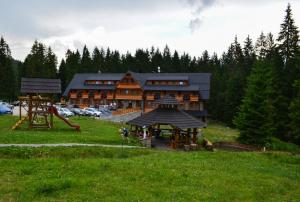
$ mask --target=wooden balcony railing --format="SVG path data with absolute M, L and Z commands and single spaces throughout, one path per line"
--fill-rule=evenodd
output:
M 107 94 L 107 98 L 105 99 L 110 100 L 114 99 L 113 96 L 114 98 L 113 94 Z
M 183 100 L 183 96 L 181 96 L 177 95 L 176 98 L 179 102 L 182 102 Z
M 123 83 L 119 83 L 117 87 L 119 89 L 140 89 L 141 88 L 139 84 L 135 83 L 129 83 L 131 84 Z
M 70 96 L 71 99 L 76 99 L 77 98 L 77 94 L 75 93 L 71 93 Z
M 95 94 L 94 97 L 94 99 L 101 99 L 101 94 Z
M 146 97 L 146 101 L 147 100 L 153 101 L 154 99 L 154 95 L 147 95 Z
M 198 102 L 199 100 L 199 96 L 197 95 L 191 95 L 190 97 L 190 101 L 193 102 Z
M 89 95 L 87 94 L 82 94 L 82 98 L 84 99 L 88 99 L 89 97 Z
M 117 93 L 116 98 L 116 99 L 125 100 L 142 100 L 142 95 L 118 95 Z

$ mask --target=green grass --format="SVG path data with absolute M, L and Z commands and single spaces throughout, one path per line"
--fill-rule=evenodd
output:
M 64 123 L 62 120 L 54 118 L 54 129 L 37 129 L 29 130 L 27 123 L 22 124 L 21 127 L 15 130 L 11 130 L 11 127 L 15 124 L 19 117 L 9 116 L 0 116 L 0 143 L 92 143 L 115 144 L 121 144 L 123 140 L 122 139 L 118 131 L 121 126 L 120 124 L 113 123 L 105 121 L 97 120 L 92 118 L 86 117 L 74 117 L 69 120 L 73 123 L 79 124 L 81 128 L 81 132 L 78 132 Z
M 226 141 L 233 142 L 237 141 L 237 139 L 239 135 L 239 131 L 225 126 L 222 124 L 215 122 L 210 122 L 209 124 L 208 122 L 208 127 L 203 129 L 202 128 L 202 132 L 203 138 L 210 140 L 212 142 Z
M 277 152 L 268 153 L 226 152 L 172 152 L 144 149 L 131 149 L 85 148 L 76 147 L 72 148 L 0 148 L 0 201 L 277 201 L 300 201 L 300 156 Z

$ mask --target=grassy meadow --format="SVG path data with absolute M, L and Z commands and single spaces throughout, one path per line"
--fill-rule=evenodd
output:
M 86 148 L 78 147 L 72 148 L 0 148 L 0 201 L 7 201 L 277 201 L 300 201 L 300 156 L 279 152 L 261 153 L 239 152 L 208 152 L 204 151 L 198 152 L 178 152 L 143 149 Z
M 54 129 L 37 129 L 29 130 L 28 127 L 27 122 L 23 123 L 20 127 L 15 130 L 11 130 L 11 128 L 19 118 L 15 116 L 0 116 L 0 143 L 91 143 L 114 144 L 121 144 L 123 140 L 122 139 L 118 131 L 121 126 L 120 124 L 112 123 L 104 121 L 97 120 L 89 117 L 73 117 L 69 119 L 72 123 L 80 125 L 81 131 L 79 132 L 65 124 L 61 119 L 54 118 Z
M 274 146 L 277 146 L 276 150 L 284 150 L 293 152 L 272 151 L 266 152 L 232 152 L 224 151 L 208 152 L 203 150 L 191 152 L 175 151 L 167 151 L 151 149 L 133 149 L 90 147 L 20 148 L 14 147 L 0 148 L 0 201 L 154 201 L 277 201 L 300 201 L 300 158 L 298 146 L 276 140 Z M 70 128 L 61 121 L 55 118 L 55 129 L 49 130 L 38 129 L 29 131 L 26 124 L 14 131 L 9 129 L 17 121 L 17 117 L 7 116 L 0 116 L 0 143 L 88 143 L 121 144 L 123 140 L 117 132 L 121 125 L 92 119 L 85 117 L 75 117 L 70 120 L 80 125 L 83 131 L 77 132 Z M 238 137 L 238 131 L 216 123 L 210 123 L 208 127 L 203 130 L 203 137 L 215 142 L 220 141 L 236 141 Z

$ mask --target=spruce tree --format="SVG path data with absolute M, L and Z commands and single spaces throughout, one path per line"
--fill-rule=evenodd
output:
M 296 80 L 294 84 L 294 88 L 296 89 L 297 93 L 296 97 L 293 99 L 290 105 L 289 110 L 289 116 L 290 120 L 289 127 L 289 133 L 290 139 L 294 141 L 295 143 L 300 144 L 300 80 Z
M 11 101 L 16 97 L 17 93 L 15 92 L 16 88 L 16 75 L 14 70 L 13 69 L 12 59 L 10 49 L 3 37 L 1 37 L 0 40 L 0 85 L 0 100 L 2 99 L 4 100 Z
M 88 49 L 85 44 L 83 51 L 81 61 L 81 66 L 79 72 L 84 73 L 88 73 L 93 72 L 92 60 Z
M 61 82 L 62 91 L 63 93 L 66 88 L 68 84 L 67 81 L 67 75 L 66 64 L 64 59 L 62 59 L 61 63 L 60 63 L 58 76 L 61 81 Z
M 44 72 L 45 72 L 43 77 L 46 78 L 57 78 L 57 68 L 56 70 L 57 63 L 57 59 L 56 55 L 52 52 L 51 48 L 49 47 L 46 53 L 44 61 Z
M 277 39 L 279 43 L 278 46 L 279 51 L 283 58 L 287 66 L 296 56 L 298 52 L 299 54 L 299 33 L 298 28 L 295 24 L 295 22 L 293 18 L 291 6 L 289 3 L 286 10 L 286 15 L 284 19 L 284 21 L 281 25 L 281 29 L 279 33 L 278 39 Z
M 98 71 L 102 72 L 104 67 L 105 52 L 104 51 L 102 47 L 100 51 L 96 46 L 95 48 L 92 55 L 92 70 L 93 68 L 92 72 L 100 72 Z
M 264 145 L 269 142 L 274 133 L 275 129 L 274 116 L 275 116 L 274 111 L 273 100 L 275 92 L 274 85 L 274 77 L 273 70 L 274 68 L 272 63 L 265 61 L 258 61 L 253 68 L 248 80 L 245 96 L 243 99 L 237 115 L 234 120 L 235 125 L 240 131 L 240 139 L 244 142 L 252 144 L 260 145 Z
M 262 31 L 259 37 L 256 42 L 255 47 L 256 55 L 261 59 L 265 58 L 267 54 L 267 44 L 266 37 Z

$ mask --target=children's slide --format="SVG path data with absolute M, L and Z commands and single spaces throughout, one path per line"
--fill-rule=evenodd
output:
M 80 131 L 80 127 L 79 125 L 75 125 L 71 123 L 64 117 L 60 115 L 59 114 L 56 108 L 55 107 L 51 107 L 50 106 L 49 111 L 55 115 L 57 117 L 62 120 L 68 125 L 73 128 L 74 128 L 78 131 Z

